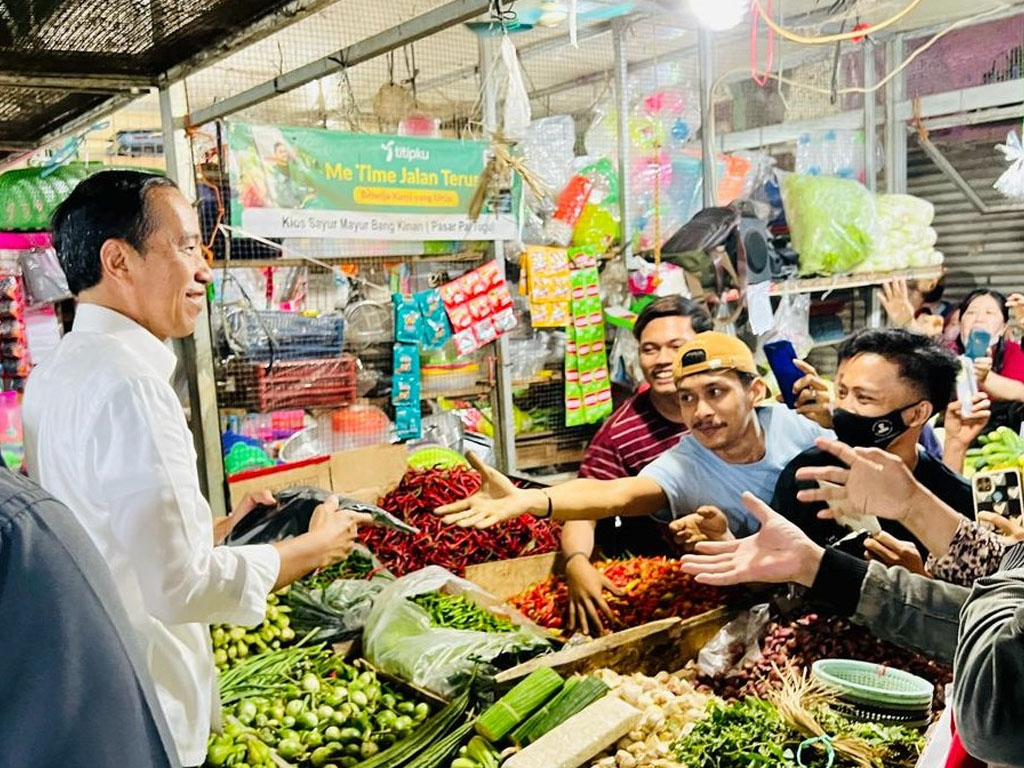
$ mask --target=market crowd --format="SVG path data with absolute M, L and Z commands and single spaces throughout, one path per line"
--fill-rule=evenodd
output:
M 452 524 L 485 527 L 527 513 L 564 519 L 563 545 L 574 625 L 593 635 L 612 617 L 603 593 L 617 590 L 591 563 L 601 553 L 680 555 L 687 571 L 706 584 L 791 583 L 880 636 L 954 662 L 955 763 L 1024 766 L 1024 741 L 1016 731 L 1024 666 L 1024 532 L 1002 518 L 975 515 L 972 488 L 962 475 L 967 452 L 988 429 L 1020 423 L 1024 392 L 1024 353 L 1014 338 L 1024 298 L 980 289 L 952 307 L 936 286 L 893 284 L 882 295 L 892 326 L 858 332 L 840 344 L 834 386 L 800 360 L 794 409 L 775 402 L 747 344 L 715 330 L 704 306 L 680 297 L 657 298 L 641 312 L 634 329 L 644 384 L 605 422 L 589 447 L 578 479 L 542 490 L 513 489 L 495 470 L 472 459 L 485 479 L 479 493 L 436 511 Z M 195 212 L 172 181 L 129 171 L 108 171 L 84 180 L 57 209 L 52 224 L 55 248 L 78 304 L 74 328 L 29 378 L 24 405 L 26 460 L 31 479 L 0 472 L 0 604 L 7 618 L 0 672 L 0 754 L 9 766 L 199 766 L 218 707 L 209 623 L 258 624 L 272 591 L 347 556 L 368 516 L 341 509 L 332 498 L 314 512 L 307 533 L 274 545 L 221 546 L 233 526 L 268 495 L 247 498 L 230 516 L 215 521 L 200 489 L 192 438 L 170 380 L 177 362 L 167 343 L 192 334 L 211 282 Z M 956 396 L 964 353 L 971 351 L 977 395 L 961 403 Z M 980 328 L 989 340 L 985 350 L 967 350 Z

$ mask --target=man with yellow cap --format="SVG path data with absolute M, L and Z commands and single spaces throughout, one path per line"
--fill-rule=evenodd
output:
M 546 489 L 518 489 L 500 473 L 470 456 L 485 481 L 478 494 L 435 510 L 450 523 L 483 528 L 526 513 L 566 520 L 648 515 L 670 524 L 679 544 L 690 545 L 703 538 L 719 538 L 723 535 L 748 536 L 758 529 L 757 520 L 745 509 L 740 496 L 745 490 L 766 501 L 770 500 L 782 469 L 820 436 L 833 437 L 831 432 L 784 406 L 761 406 L 769 391 L 759 376 L 750 349 L 735 336 L 705 331 L 680 348 L 675 377 L 682 418 L 690 434 L 645 468 L 639 476 L 610 480 L 580 478 Z

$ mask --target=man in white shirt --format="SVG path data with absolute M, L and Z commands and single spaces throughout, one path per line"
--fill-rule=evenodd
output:
M 200 492 L 193 441 L 170 381 L 176 362 L 167 340 L 191 335 L 204 303 L 211 272 L 203 257 L 199 224 L 191 205 L 170 180 L 132 171 L 106 171 L 84 180 L 53 215 L 54 246 L 79 303 L 73 330 L 33 372 L 27 385 L 23 412 L 27 466 L 33 478 L 74 512 L 106 560 L 143 649 L 183 765 L 192 767 L 204 762 L 207 738 L 219 707 L 208 623 L 256 624 L 264 618 L 267 594 L 314 570 L 345 558 L 350 551 L 360 523 L 370 522 L 369 516 L 339 510 L 333 498 L 315 511 L 308 533 L 277 544 L 234 547 L 215 546 L 246 508 L 214 526 L 210 508 Z

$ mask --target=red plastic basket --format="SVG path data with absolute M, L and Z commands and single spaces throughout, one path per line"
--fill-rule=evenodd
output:
M 221 406 L 243 408 L 253 411 L 262 412 L 291 408 L 305 408 L 346 405 L 356 400 L 356 359 L 349 354 L 334 358 L 276 362 L 269 368 L 266 364 L 232 361 L 224 367 L 218 388 Z

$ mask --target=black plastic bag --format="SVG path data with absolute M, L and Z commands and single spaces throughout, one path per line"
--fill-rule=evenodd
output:
M 308 486 L 298 486 L 274 492 L 277 504 L 273 506 L 260 505 L 255 508 L 238 523 L 225 540 L 228 545 L 240 545 L 270 543 L 306 533 L 314 510 L 332 495 L 330 491 Z M 372 514 L 378 523 L 389 525 L 394 518 L 379 507 L 339 496 L 339 508 Z

